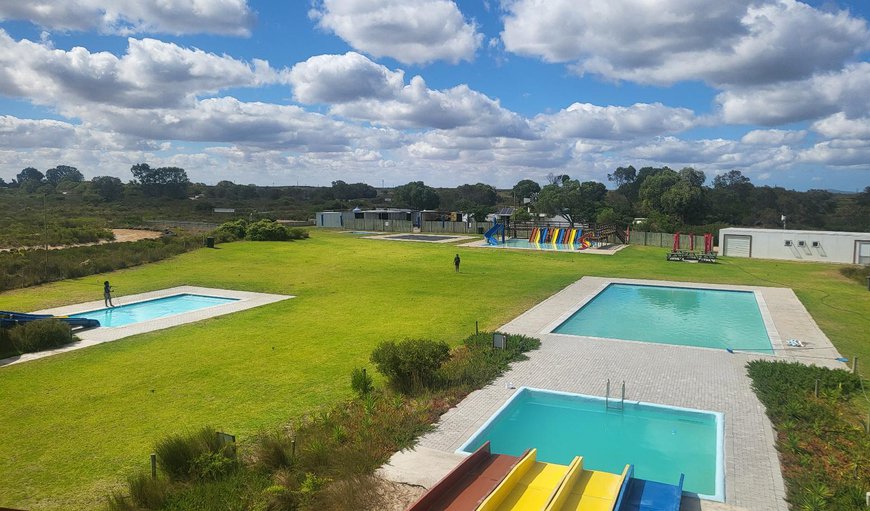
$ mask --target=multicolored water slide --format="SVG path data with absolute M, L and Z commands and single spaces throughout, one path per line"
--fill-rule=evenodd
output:
M 673 485 L 633 478 L 633 465 L 626 465 L 621 474 L 584 469 L 582 457 L 578 456 L 567 466 L 537 461 L 537 450 L 531 449 L 520 457 L 492 454 L 487 441 L 405 511 L 647 511 L 679 511 L 682 493 L 683 475 L 677 485 Z
M 574 228 L 570 229 L 562 228 L 538 228 L 536 227 L 532 229 L 528 242 L 533 243 L 546 243 L 565 244 L 572 245 L 576 242 L 580 243 L 582 230 Z

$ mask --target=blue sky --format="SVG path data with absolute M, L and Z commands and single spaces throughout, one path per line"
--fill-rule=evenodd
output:
M 0 177 L 10 180 L 25 166 L 45 170 L 61 163 L 78 167 L 86 176 L 113 175 L 129 180 L 135 162 L 184 167 L 192 180 L 212 184 L 225 179 L 239 183 L 327 185 L 334 180 L 393 186 L 417 179 L 438 187 L 480 182 L 508 188 L 523 178 L 544 182 L 549 173 L 608 183 L 606 175 L 620 165 L 694 167 L 712 176 L 738 168 L 758 185 L 855 190 L 870 184 L 870 5 L 861 1 L 733 0 L 614 0 L 582 3 L 569 0 L 340 0 L 291 1 L 199 0 L 185 4 L 127 0 L 38 1 L 0 4 Z

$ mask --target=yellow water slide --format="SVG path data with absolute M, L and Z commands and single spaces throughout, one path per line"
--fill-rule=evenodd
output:
M 577 234 L 577 230 L 576 228 L 571 230 L 570 234 L 567 245 L 573 245 Z
M 536 461 L 536 449 L 532 449 L 514 468 L 487 498 L 477 507 L 477 511 L 539 511 L 543 510 L 566 475 L 569 467 L 561 465 L 540 462 Z
M 560 486 L 544 511 L 613 511 L 622 483 L 628 475 L 629 465 L 626 466 L 620 475 L 600 471 L 584 470 L 582 457 L 576 457 L 572 462 Z

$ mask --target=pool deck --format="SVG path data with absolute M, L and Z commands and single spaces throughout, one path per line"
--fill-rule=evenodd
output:
M 406 242 L 451 244 L 456 242 L 468 240 L 477 238 L 474 236 L 469 236 L 465 234 L 454 234 L 442 233 L 438 234 L 420 233 L 392 233 L 388 234 L 381 234 L 374 236 L 361 236 L 361 239 L 395 241 Z M 416 236 L 416 238 L 411 237 Z
M 502 245 L 491 245 L 485 240 L 461 244 L 462 247 L 495 249 L 506 250 L 522 250 L 544 252 L 552 252 L 577 254 L 598 255 L 605 255 L 610 256 L 614 255 L 629 245 L 615 244 L 606 245 L 600 248 L 591 247 L 583 250 L 549 250 L 540 248 Z M 548 245 L 543 242 L 542 246 Z
M 168 317 L 160 318 L 119 327 L 103 327 L 75 332 L 80 340 L 76 342 L 57 349 L 31 353 L 0 360 L 0 366 L 16 364 L 117 340 L 134 335 L 163 329 L 207 319 L 293 298 L 293 296 L 189 286 L 180 286 L 151 292 L 115 297 L 112 302 L 117 306 L 182 294 L 196 294 L 227 298 L 233 298 L 237 301 L 204 308 Z M 33 312 L 37 314 L 68 315 L 105 308 L 103 300 L 89 302 L 37 311 Z
M 684 499 L 683 509 L 749 509 L 755 511 L 788 511 L 784 485 L 774 444 L 774 431 L 750 385 L 744 365 L 754 359 L 786 359 L 845 369 L 845 364 L 835 361 L 839 354 L 790 289 L 776 288 L 584 277 L 503 326 L 500 331 L 537 337 L 542 340 L 541 349 L 529 353 L 529 360 L 513 364 L 510 370 L 492 384 L 471 394 L 457 406 L 443 415 L 435 430 L 421 438 L 416 450 L 396 454 L 389 464 L 382 467 L 381 474 L 394 481 L 425 485 L 448 471 L 450 456 L 441 456 L 438 463 L 427 464 L 432 452 L 453 453 L 521 386 L 591 395 L 604 396 L 607 378 L 618 388 L 625 380 L 627 400 L 722 412 L 725 419 L 725 503 Z M 755 291 L 762 304 L 762 312 L 777 354 L 729 353 L 723 350 L 551 334 L 552 329 L 611 282 Z M 806 348 L 792 348 L 784 345 L 782 339 L 800 339 Z M 606 320 L 619 321 L 618 310 Z M 413 471 L 420 472 L 424 463 L 428 470 L 416 476 Z

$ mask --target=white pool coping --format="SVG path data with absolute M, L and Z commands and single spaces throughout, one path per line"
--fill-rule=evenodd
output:
M 234 299 L 235 301 L 206 307 L 189 312 L 117 327 L 101 327 L 76 332 L 79 341 L 57 349 L 25 354 L 0 360 L 0 366 L 13 365 L 121 339 L 134 335 L 160 330 L 249 309 L 293 298 L 294 296 L 191 286 L 180 286 L 160 290 L 112 298 L 115 307 L 184 294 L 193 294 Z M 105 308 L 103 300 L 89 302 L 35 311 L 34 314 L 49 314 L 57 316 L 71 315 Z
M 474 236 L 469 236 L 465 234 L 460 234 L 440 233 L 436 234 L 428 233 L 409 233 L 398 233 L 380 234 L 372 236 L 360 236 L 361 239 L 374 240 L 380 240 L 406 242 L 426 243 L 435 244 L 450 244 L 461 241 L 464 241 L 477 238 Z M 404 239 L 403 236 L 425 236 L 430 239 Z

